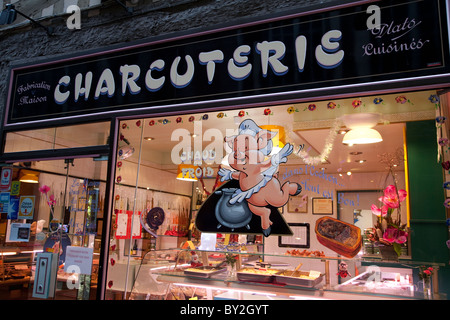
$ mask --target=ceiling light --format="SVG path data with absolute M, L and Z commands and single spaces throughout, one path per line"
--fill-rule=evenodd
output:
M 351 129 L 351 130 L 344 135 L 343 140 L 343 144 L 366 144 L 375 143 L 383 141 L 383 140 L 379 132 L 372 128 L 377 125 L 381 117 L 381 115 L 377 113 L 360 113 L 356 114 L 348 114 L 341 117 L 346 126 Z
M 19 181 L 21 182 L 28 183 L 38 183 L 39 181 L 38 173 L 37 173 L 33 171 L 25 170 L 21 170 L 20 175 Z
M 152 137 L 144 137 L 145 140 L 150 141 L 154 140 L 156 138 Z
M 363 163 L 367 161 L 365 160 L 355 160 L 355 162 Z
M 374 129 L 370 128 L 356 128 L 358 129 L 353 129 L 346 133 L 344 137 L 343 138 L 343 143 L 346 144 L 366 144 L 375 143 L 383 141 L 383 140 L 379 132 Z
M 351 171 L 348 171 L 347 174 L 349 176 L 352 174 Z
M 4 256 L 15 255 L 18 253 L 16 252 L 0 252 L 0 255 Z
M 278 133 L 271 139 L 273 144 L 273 146 L 272 150 L 270 154 L 271 155 L 278 153 L 284 146 L 286 144 L 285 137 L 285 131 L 284 127 L 275 125 L 263 125 L 259 128 L 266 130 Z

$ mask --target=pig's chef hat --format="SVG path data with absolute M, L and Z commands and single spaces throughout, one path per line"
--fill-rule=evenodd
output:
M 239 134 L 246 134 L 254 136 L 263 129 L 258 126 L 254 121 L 250 119 L 245 119 L 247 120 L 242 121 L 240 125 L 239 126 Z
M 247 119 L 243 121 L 242 121 L 240 125 L 239 126 L 239 134 L 245 134 L 249 135 L 254 136 L 262 130 L 265 130 L 261 128 L 251 119 Z M 267 140 L 267 145 L 263 148 L 258 151 L 262 152 L 265 155 L 269 155 L 271 152 L 273 147 L 273 143 L 271 139 Z M 276 136 L 277 132 L 275 132 Z

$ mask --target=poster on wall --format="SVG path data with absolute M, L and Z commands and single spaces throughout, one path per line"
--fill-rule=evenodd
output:
M 75 265 L 77 268 L 77 273 L 86 275 L 90 275 L 92 271 L 93 248 L 72 246 L 66 246 L 66 255 L 64 267 L 65 272 L 73 272 Z
M 326 198 L 313 198 L 312 201 L 312 213 L 316 215 L 332 215 L 333 213 L 333 203 L 332 199 Z
M 280 212 L 280 208 L 287 204 L 290 197 L 294 197 L 300 194 L 302 190 L 300 184 L 287 181 L 281 183 L 278 179 L 279 164 L 288 162 L 288 157 L 293 151 L 293 146 L 287 142 L 277 153 L 272 153 L 273 147 L 272 139 L 277 135 L 276 131 L 267 130 L 260 127 L 251 119 L 246 119 L 240 123 L 237 135 L 225 137 L 226 149 L 232 150 L 227 157 L 231 169 L 221 168 L 218 172 L 222 182 L 228 181 L 217 190 L 211 194 L 199 210 L 196 219 L 197 229 L 204 232 L 239 233 L 261 233 L 267 237 L 272 234 L 292 235 L 292 231 Z
M 6 242 L 27 242 L 29 241 L 31 224 L 25 223 L 10 223 L 10 220 L 8 220 L 8 226 L 7 231 Z
M 12 176 L 13 170 L 11 167 L 4 167 L 6 168 L 2 168 L 0 180 L 0 191 L 9 191 L 11 187 L 12 180 Z
M 3 213 L 8 213 L 8 210 L 10 198 L 10 193 L 8 192 L 1 192 L 0 195 L 0 212 Z
M 301 196 L 303 197 L 291 197 L 288 202 L 288 207 L 287 211 L 290 213 L 307 213 L 308 211 L 308 196 L 306 195 Z
M 62 265 L 65 261 L 66 257 L 66 248 L 71 245 L 71 241 L 68 234 L 64 232 L 61 234 L 58 232 L 53 232 L 46 240 L 43 247 L 44 252 L 48 252 L 59 253 L 59 257 L 58 266 Z
M 8 212 L 7 219 L 18 219 L 19 205 L 20 197 L 15 195 L 10 195 L 9 199 Z
M 142 230 L 141 228 L 140 217 L 141 212 L 136 213 L 138 214 L 133 214 L 133 211 L 128 211 L 124 212 L 120 209 L 116 214 L 116 224 L 117 226 L 115 236 L 116 239 L 128 239 L 132 236 L 133 239 L 140 239 Z
M 278 246 L 281 247 L 307 248 L 310 248 L 310 223 L 290 223 L 289 225 L 293 231 L 293 235 L 289 236 L 280 236 L 278 239 Z
M 14 181 L 11 183 L 11 187 L 10 192 L 11 196 L 18 196 L 20 192 L 20 183 L 21 185 L 20 181 Z

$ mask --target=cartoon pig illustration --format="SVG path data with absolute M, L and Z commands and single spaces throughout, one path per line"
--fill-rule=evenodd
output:
M 272 138 L 278 133 L 260 128 L 253 120 L 248 119 L 241 122 L 237 135 L 225 137 L 225 142 L 232 150 L 228 157 L 228 161 L 230 165 L 235 171 L 221 168 L 218 173 L 221 177 L 221 181 L 234 179 L 238 180 L 240 189 L 237 189 L 229 201 L 231 205 L 238 202 L 242 202 L 245 199 L 251 212 L 256 215 L 261 217 L 261 224 L 265 237 L 270 234 L 272 223 L 269 218 L 271 210 L 266 206 L 270 205 L 277 208 L 285 205 L 289 199 L 290 195 L 296 196 L 302 191 L 302 187 L 296 183 L 285 182 L 282 186 L 276 175 L 280 164 L 287 162 L 287 156 L 293 152 L 293 146 L 288 143 L 277 153 L 269 157 L 273 147 Z

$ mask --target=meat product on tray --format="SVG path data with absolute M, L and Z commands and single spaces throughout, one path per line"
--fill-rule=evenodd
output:
M 315 230 L 318 241 L 323 245 L 332 250 L 348 258 L 352 258 L 360 251 L 362 243 L 361 232 L 360 228 L 342 221 L 328 217 L 324 217 L 317 220 Z
M 249 268 L 245 268 L 236 272 L 238 280 L 243 281 L 249 281 L 264 282 L 268 283 L 273 282 L 274 279 L 274 275 L 280 272 L 280 270 L 272 269 L 265 269 Z

